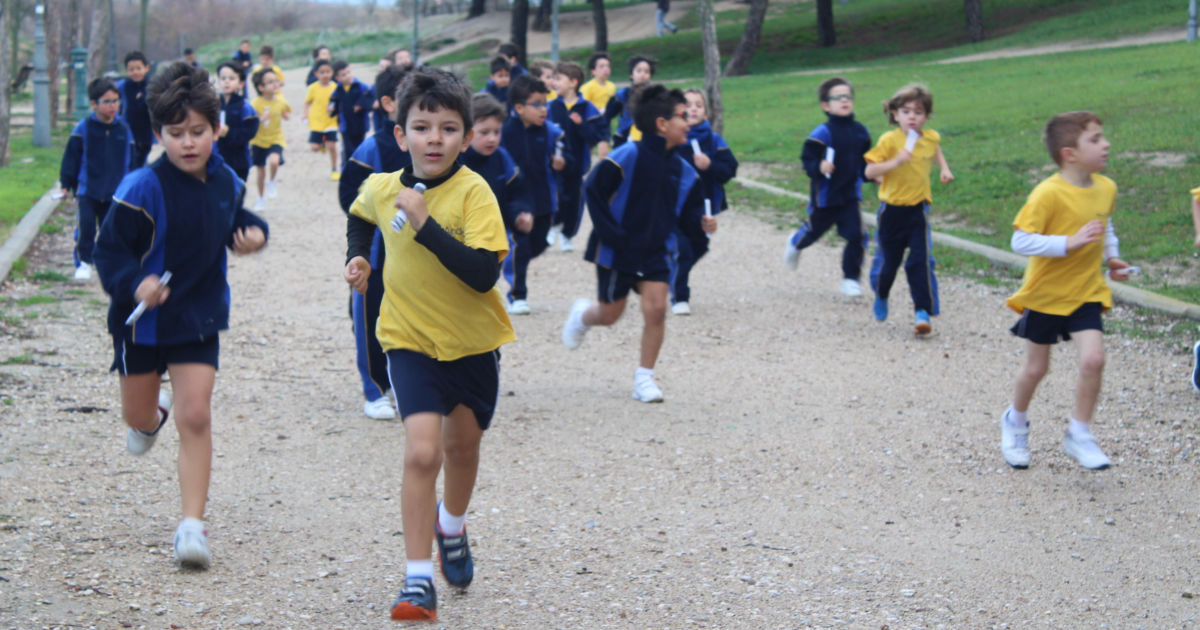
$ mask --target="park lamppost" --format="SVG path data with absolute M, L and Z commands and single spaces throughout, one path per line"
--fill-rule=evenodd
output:
M 1187 28 L 1187 42 L 1194 42 L 1197 38 L 1197 0 L 1189 0 L 1189 8 Z
M 43 5 L 39 4 L 35 7 L 34 55 L 34 108 L 33 145 L 39 147 L 49 147 L 51 143 L 50 120 L 49 84 L 45 38 L 44 9 Z
M 418 26 L 419 14 L 419 0 L 413 0 L 413 24 L 412 47 L 412 62 L 414 68 L 419 63 L 418 50 L 419 30 Z

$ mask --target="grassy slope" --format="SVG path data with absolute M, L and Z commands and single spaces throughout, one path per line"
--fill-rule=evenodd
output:
M 0 244 L 6 240 L 11 230 L 37 200 L 57 181 L 62 155 L 71 127 L 63 125 L 53 134 L 50 148 L 37 148 L 32 146 L 32 128 L 14 128 L 10 145 L 11 164 L 1 171 L 3 175 L 0 179 Z

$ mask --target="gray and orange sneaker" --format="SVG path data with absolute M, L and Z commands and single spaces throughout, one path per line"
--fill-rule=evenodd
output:
M 408 578 L 397 600 L 391 608 L 390 616 L 392 620 L 403 621 L 433 621 L 437 619 L 437 602 L 436 591 L 432 579 L 426 578 Z

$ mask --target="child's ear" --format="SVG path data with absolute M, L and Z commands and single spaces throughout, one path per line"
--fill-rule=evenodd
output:
M 1077 149 L 1074 147 L 1065 147 L 1061 150 L 1060 154 L 1063 164 L 1074 163 L 1077 158 Z
M 669 121 L 667 118 L 659 117 L 655 119 L 655 125 L 657 133 L 664 136 L 666 135 L 669 123 Z
M 397 123 L 394 128 L 394 137 L 401 149 L 407 152 L 409 149 L 406 143 L 406 138 L 403 127 Z
M 468 129 L 464 136 L 464 141 L 460 149 L 460 153 L 464 153 L 471 145 L 474 135 L 473 129 Z

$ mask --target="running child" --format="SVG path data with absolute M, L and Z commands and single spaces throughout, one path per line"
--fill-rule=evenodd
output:
M 262 69 L 253 74 L 252 80 L 259 95 L 251 103 L 259 118 L 259 128 L 250 143 L 252 164 L 257 167 L 257 185 L 258 197 L 253 210 L 258 211 L 265 209 L 264 192 L 264 180 L 266 183 L 266 197 L 272 199 L 277 198 L 277 189 L 275 181 L 278 170 L 285 162 L 283 155 L 286 142 L 282 128 L 282 121 L 290 119 L 291 107 L 279 91 L 281 86 L 274 70 Z
M 124 62 L 128 77 L 117 81 L 117 88 L 120 98 L 120 116 L 128 126 L 133 135 L 135 148 L 130 164 L 131 170 L 144 166 L 154 141 L 146 100 L 147 74 L 149 70 L 148 59 L 139 51 L 132 51 L 125 56 Z
M 337 149 L 338 124 L 335 116 L 331 115 L 331 97 L 338 86 L 333 81 L 334 72 L 331 64 L 328 60 L 318 59 L 314 65 L 313 72 L 318 80 L 308 85 L 302 117 L 307 120 L 309 129 L 309 147 L 312 152 L 328 152 L 332 177 L 339 173 L 338 147 Z
M 636 141 L 641 139 L 642 131 L 634 124 L 635 115 L 632 109 L 632 103 L 635 99 L 635 91 L 640 87 L 648 84 L 652 79 L 656 69 L 657 61 L 651 57 L 639 54 L 631 57 L 628 62 L 630 85 L 618 89 L 606 112 L 609 119 L 617 116 L 618 122 L 617 131 L 613 136 L 612 147 L 617 147 L 627 141 Z
M 1101 385 L 1105 359 L 1101 313 L 1112 308 L 1112 292 L 1100 270 L 1103 262 L 1112 280 L 1127 281 L 1130 265 L 1119 257 L 1118 242 L 1112 223 L 1118 189 L 1112 180 L 1098 173 L 1106 168 L 1110 146 L 1099 118 L 1089 111 L 1075 111 L 1054 116 L 1046 125 L 1044 135 L 1045 146 L 1060 170 L 1036 186 L 1013 222 L 1012 250 L 1030 257 L 1021 288 L 1007 300 L 1007 305 L 1022 316 L 1010 332 L 1026 340 L 1022 367 L 1017 374 L 1012 404 L 1001 416 L 1001 450 L 1006 463 L 1015 468 L 1025 468 L 1030 464 L 1028 409 L 1038 386 L 1048 370 L 1051 348 L 1060 339 L 1074 341 L 1077 347 L 1079 372 L 1074 405 L 1062 443 L 1063 451 L 1086 469 L 1104 469 L 1112 463 L 1097 444 L 1091 429 Z
M 275 74 L 281 87 L 286 83 L 281 68 L 275 64 L 274 47 L 269 45 L 265 45 L 261 47 L 259 54 L 259 62 L 253 69 L 251 75 L 259 70 L 266 69 L 272 70 Z
M 232 59 L 242 70 L 243 76 L 248 78 L 252 74 L 253 58 L 251 51 L 251 42 L 247 39 L 242 39 L 237 50 L 232 54 Z M 242 94 L 243 98 L 248 98 L 248 81 L 243 86 Z
M 320 61 L 332 62 L 331 50 L 326 46 L 322 45 L 318 45 L 312 49 L 311 54 L 313 60 L 313 64 L 310 69 L 306 78 L 306 85 L 310 85 L 318 81 L 317 70 L 318 70 Z
M 338 128 L 342 135 L 343 147 L 342 167 L 362 142 L 369 130 L 369 114 L 373 98 L 370 88 L 365 84 L 354 77 L 352 67 L 344 60 L 339 60 L 333 63 L 334 79 L 338 84 L 330 99 L 330 114 L 337 116 Z M 333 173 L 333 179 L 337 179 L 337 173 Z
M 529 73 L 543 82 L 550 90 L 547 95 L 547 102 L 553 102 L 558 96 L 556 91 L 554 78 L 555 70 L 555 64 L 545 60 L 536 59 L 530 63 Z
M 610 81 L 611 71 L 611 60 L 606 51 L 596 51 L 588 58 L 587 67 L 592 78 L 581 86 L 579 91 L 582 97 L 592 103 L 600 112 L 604 113 L 606 121 L 606 138 L 597 145 L 597 155 L 599 159 L 603 159 L 609 151 L 611 142 L 611 121 L 616 115 L 608 110 L 609 104 L 615 95 L 617 90 L 616 84 Z
M 508 103 L 509 99 L 508 95 L 508 91 L 511 75 L 510 73 L 511 65 L 507 59 L 502 56 L 497 56 L 490 61 L 489 66 L 489 79 L 484 88 L 479 92 L 489 94 L 498 101 L 502 103 Z
M 96 247 L 97 270 L 110 300 L 107 320 L 115 351 L 111 369 L 119 373 L 123 415 L 127 426 L 126 449 L 135 456 L 149 451 L 166 422 L 173 397 L 160 388 L 162 373 L 169 373 L 175 404 L 175 424 L 179 434 L 178 467 L 183 519 L 174 534 L 175 559 L 185 567 L 207 569 L 211 561 L 204 516 L 209 489 L 212 454 L 212 422 L 211 401 L 218 364 L 220 333 L 229 326 L 229 287 L 226 274 L 227 248 L 242 256 L 258 250 L 266 243 L 268 228 L 263 220 L 243 209 L 244 184 L 213 150 L 221 103 L 204 70 L 179 61 L 159 73 L 149 84 L 148 99 L 154 131 L 164 148 L 164 157 L 126 177 L 117 191 Z M 147 306 L 139 318 L 130 318 L 140 303 Z
M 398 104 L 396 138 L 411 153 L 412 171 L 371 174 L 351 208 L 347 230 L 348 260 L 343 277 L 359 292 L 365 292 L 372 272 L 368 257 L 376 226 L 382 234 L 388 261 L 383 269 L 384 295 L 376 334 L 388 356 L 388 370 L 405 431 L 404 471 L 401 489 L 402 524 L 407 563 L 404 586 L 390 613 L 393 620 L 433 620 L 438 616 L 431 547 L 436 538 L 442 575 L 449 584 L 463 589 L 473 581 L 474 566 L 464 522 L 478 471 L 480 442 L 494 414 L 499 384 L 499 347 L 515 339 L 496 281 L 501 260 L 508 250 L 499 207 L 485 180 L 456 161 L 471 139 L 471 94 L 455 75 L 436 69 L 419 69 L 410 76 Z M 436 480 L 444 469 L 443 502 L 436 501 Z M 399 209 L 407 220 L 399 223 Z
M 501 145 L 501 130 L 508 116 L 506 107 L 487 94 L 477 93 L 472 96 L 473 134 L 470 146 L 464 154 L 462 160 L 464 165 L 482 176 L 488 183 L 497 199 L 511 243 L 513 233 L 527 234 L 533 227 L 532 203 L 524 179 L 515 161 Z
M 945 186 L 954 180 L 940 145 L 940 133 L 923 127 L 933 113 L 933 97 L 927 87 L 912 83 L 898 90 L 883 106 L 890 123 L 899 127 L 882 135 L 874 147 L 866 153 L 865 178 L 873 180 L 883 176 L 879 192 L 880 204 L 877 222 L 877 248 L 871 271 L 871 285 L 877 295 L 872 309 L 877 322 L 888 318 L 888 300 L 891 288 L 907 249 L 909 253 L 904 265 L 915 312 L 914 334 L 925 335 L 932 331 L 930 318 L 939 314 L 940 309 L 928 218 L 932 196 L 929 176 L 934 160 L 940 167 L 940 182 Z
M 223 122 L 218 133 L 217 145 L 222 158 L 234 171 L 243 182 L 248 181 L 251 160 L 249 142 L 256 135 L 259 124 L 258 114 L 254 109 L 243 97 L 245 78 L 241 65 L 233 60 L 224 62 L 218 66 L 218 84 L 221 94 L 221 118 Z
M 667 264 L 668 240 L 677 225 L 689 239 L 698 240 L 717 230 L 717 218 L 703 216 L 703 187 L 694 169 L 675 150 L 687 142 L 686 99 L 681 91 L 651 84 L 640 91 L 634 108 L 636 125 L 642 129 L 644 139 L 619 146 L 590 173 L 586 187 L 588 208 L 594 227 L 588 241 L 585 259 L 596 264 L 598 303 L 584 298 L 575 301 L 562 330 L 562 340 L 567 349 L 577 349 L 591 326 L 612 326 L 622 316 L 630 289 L 642 296 L 643 328 L 639 365 L 634 376 L 633 399 L 646 403 L 662 402 L 663 394 L 653 379 L 654 368 L 665 336 L 669 273 Z
M 579 229 L 583 211 L 582 185 L 585 174 L 590 170 L 592 149 L 607 136 L 606 121 L 600 111 L 590 102 L 579 97 L 577 90 L 584 77 L 582 67 L 572 62 L 562 62 L 556 67 L 552 77 L 552 84 L 560 96 L 549 102 L 548 118 L 563 129 L 562 150 L 566 163 L 559 175 L 560 186 L 556 211 L 547 241 L 552 245 L 556 237 L 561 238 L 560 250 L 564 252 L 574 252 L 573 240 Z

